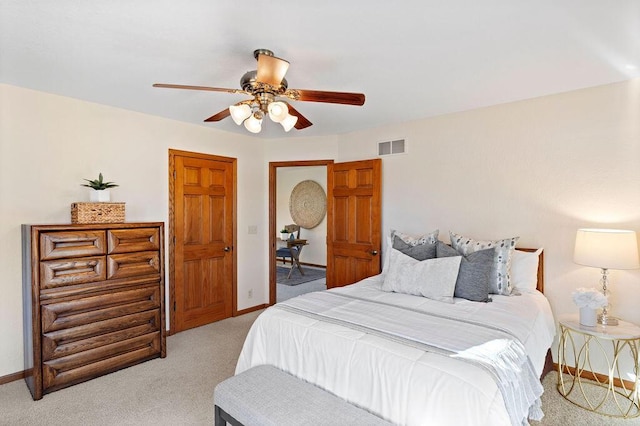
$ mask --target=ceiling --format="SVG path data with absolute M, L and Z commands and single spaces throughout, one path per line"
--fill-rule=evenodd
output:
M 287 132 L 267 119 L 258 137 L 271 138 L 332 135 L 640 77 L 640 0 L 446 0 L 309 2 L 296 0 L 237 1 L 233 0 L 56 0 L 0 0 L 0 82 L 243 134 L 252 135 L 228 118 L 218 123 L 203 123 L 204 119 L 247 97 L 237 94 L 152 88 L 153 82 L 238 88 L 242 74 L 257 67 L 252 51 L 263 47 L 292 63 L 286 76 L 290 88 L 366 93 L 366 104 L 362 107 L 294 101 L 293 105 L 315 125 L 304 130 Z

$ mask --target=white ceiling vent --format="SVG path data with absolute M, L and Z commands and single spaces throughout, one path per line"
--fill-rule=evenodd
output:
M 378 143 L 378 155 L 381 156 L 392 155 L 397 154 L 401 154 L 406 152 L 406 144 L 404 139 L 397 139 L 399 140 L 387 141 Z

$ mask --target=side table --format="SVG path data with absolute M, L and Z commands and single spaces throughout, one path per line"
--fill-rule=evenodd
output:
M 613 417 L 630 418 L 640 416 L 640 381 L 638 377 L 640 366 L 639 350 L 640 346 L 640 327 L 628 322 L 620 321 L 618 326 L 607 326 L 597 325 L 592 327 L 580 325 L 577 314 L 560 317 L 560 332 L 558 350 L 558 376 L 557 389 L 563 397 L 574 404 L 593 412 Z M 631 387 L 622 380 L 619 364 L 620 358 L 629 355 L 631 359 L 636 383 Z M 593 370 L 591 356 L 596 351 L 607 363 L 608 377 L 603 379 L 589 373 Z M 573 365 L 567 362 L 567 348 L 571 348 Z M 613 386 L 616 381 L 620 383 L 620 387 Z M 606 347 L 611 347 L 613 352 L 607 351 Z M 589 378 L 582 377 L 584 371 Z
M 292 265 L 286 278 L 289 279 L 293 271 L 296 267 L 303 276 L 304 272 L 301 266 L 299 258 L 301 252 L 304 246 L 309 244 L 306 239 L 290 239 L 288 240 L 280 240 L 286 243 L 286 246 L 290 253 L 292 260 Z

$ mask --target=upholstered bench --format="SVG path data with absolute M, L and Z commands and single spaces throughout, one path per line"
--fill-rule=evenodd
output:
M 323 425 L 365 425 L 370 426 L 390 424 L 374 414 L 357 407 L 314 385 L 303 381 L 273 366 L 263 365 L 251 368 L 218 384 L 214 391 L 215 415 L 215 425 L 223 425 L 227 424 L 248 426 L 255 425 L 265 426 L 270 425 L 284 426 Z

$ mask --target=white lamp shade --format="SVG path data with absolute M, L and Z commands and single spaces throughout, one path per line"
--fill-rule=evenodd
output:
M 298 120 L 298 116 L 290 115 L 288 114 L 280 123 L 283 127 L 286 132 L 288 132 L 294 127 Z
M 268 109 L 269 115 L 272 121 L 279 123 L 283 121 L 288 115 L 288 108 L 285 103 L 280 101 L 275 101 L 277 102 L 272 102 L 268 105 Z
M 628 230 L 604 229 L 578 229 L 576 237 L 574 255 L 574 262 L 581 265 L 609 269 L 635 269 L 640 267 L 640 262 L 638 254 L 638 248 L 636 232 Z
M 244 120 L 251 116 L 251 109 L 249 105 L 245 104 L 239 105 L 233 105 L 229 107 L 229 111 L 232 118 L 237 125 L 241 125 Z
M 254 116 L 252 114 L 252 116 L 245 120 L 244 123 L 245 128 L 249 131 L 253 133 L 259 133 L 261 130 L 262 119 L 258 119 Z

